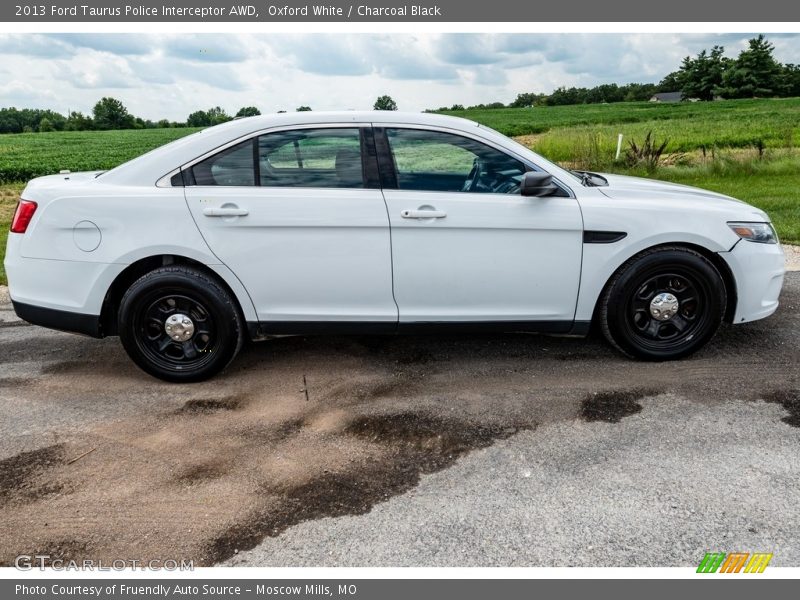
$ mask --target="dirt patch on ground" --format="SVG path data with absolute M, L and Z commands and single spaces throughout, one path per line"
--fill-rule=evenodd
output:
M 189 400 L 177 411 L 180 413 L 209 413 L 222 410 L 235 410 L 240 407 L 242 400 L 238 398 L 204 399 L 195 399 Z
M 34 502 L 58 492 L 64 487 L 60 483 L 42 476 L 45 472 L 64 464 L 64 446 L 60 444 L 42 448 L 34 451 L 24 452 L 4 460 L 0 461 L 0 507 L 10 504 Z
M 644 397 L 659 395 L 659 390 L 636 389 L 628 391 L 621 391 L 617 390 L 592 393 L 583 400 L 581 407 L 581 417 L 588 422 L 602 421 L 612 423 L 619 423 L 623 418 L 640 412 L 643 408 L 637 401 Z
M 324 469 L 316 478 L 281 488 L 264 483 L 260 491 L 266 502 L 245 519 L 224 532 L 210 544 L 209 559 L 213 562 L 225 560 L 239 551 L 252 548 L 266 536 L 276 536 L 291 526 L 306 520 L 324 517 L 364 514 L 375 504 L 416 486 L 421 475 L 446 468 L 467 452 L 491 445 L 495 440 L 507 438 L 521 429 L 531 429 L 533 424 L 485 426 L 414 413 L 363 415 L 352 420 L 340 433 L 366 444 L 365 458 L 352 467 L 336 470 Z
M 130 420 L 101 427 L 62 444 L 18 455 L 0 463 L 3 505 L 0 514 L 9 526 L 0 543 L 0 562 L 8 566 L 16 554 L 32 551 L 81 558 L 192 559 L 210 565 L 306 519 L 367 512 L 373 505 L 416 485 L 421 474 L 445 468 L 466 453 L 535 426 L 534 422 L 503 421 L 480 423 L 414 412 L 372 414 L 375 398 L 390 399 L 396 387 L 381 381 L 342 383 L 306 402 L 303 395 L 262 394 L 243 404 L 232 398 L 190 400 L 171 415 Z
M 800 390 L 795 389 L 785 390 L 771 390 L 763 394 L 763 399 L 767 402 L 780 404 L 787 411 L 788 415 L 782 418 L 782 421 L 793 427 L 800 427 Z

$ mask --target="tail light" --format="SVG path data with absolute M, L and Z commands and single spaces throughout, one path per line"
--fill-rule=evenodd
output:
M 26 231 L 37 208 L 37 204 L 36 202 L 20 199 L 16 208 L 11 224 L 10 232 L 15 233 L 24 234 Z

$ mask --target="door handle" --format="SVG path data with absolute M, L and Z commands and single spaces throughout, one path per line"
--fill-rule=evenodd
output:
M 423 210 L 405 210 L 401 211 L 401 217 L 409 219 L 423 219 L 446 218 L 446 211 L 425 209 Z
M 222 217 L 245 216 L 249 214 L 247 209 L 236 207 L 211 207 L 203 209 L 203 214 L 208 217 Z

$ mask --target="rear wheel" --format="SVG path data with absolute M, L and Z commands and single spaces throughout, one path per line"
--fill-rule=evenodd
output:
M 687 356 L 706 344 L 716 332 L 723 318 L 726 304 L 725 286 L 721 276 L 712 263 L 698 252 L 684 247 L 663 247 L 644 252 L 625 263 L 609 282 L 601 300 L 600 323 L 606 338 L 616 347 L 629 356 L 651 360 L 669 360 Z
M 243 340 L 243 322 L 233 298 L 218 282 L 197 269 L 180 265 L 159 268 L 141 277 L 127 291 L 121 300 L 118 318 L 119 333 L 123 346 L 133 361 L 147 373 L 164 380 L 174 382 L 191 382 L 204 380 L 218 373 L 232 361 L 241 347 Z

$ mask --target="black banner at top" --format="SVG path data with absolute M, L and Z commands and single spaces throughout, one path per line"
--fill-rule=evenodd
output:
M 244 0 L 240 3 L 232 0 L 138 0 L 131 2 L 120 0 L 53 0 L 26 2 L 0 3 L 0 16 L 4 22 L 267 22 L 558 22 L 740 22 L 747 25 L 756 22 L 800 22 L 800 3 L 783 0 L 762 0 L 755 2 L 740 0 L 670 0 L 663 2 L 645 2 L 641 0 L 611 0 L 603 3 L 593 0 L 573 0 L 569 2 L 545 0 L 438 0 L 429 2 L 407 3 L 395 0 L 374 0 L 364 3 L 356 3 L 349 0 L 331 0 L 316 2 L 290 0 L 278 3 Z

